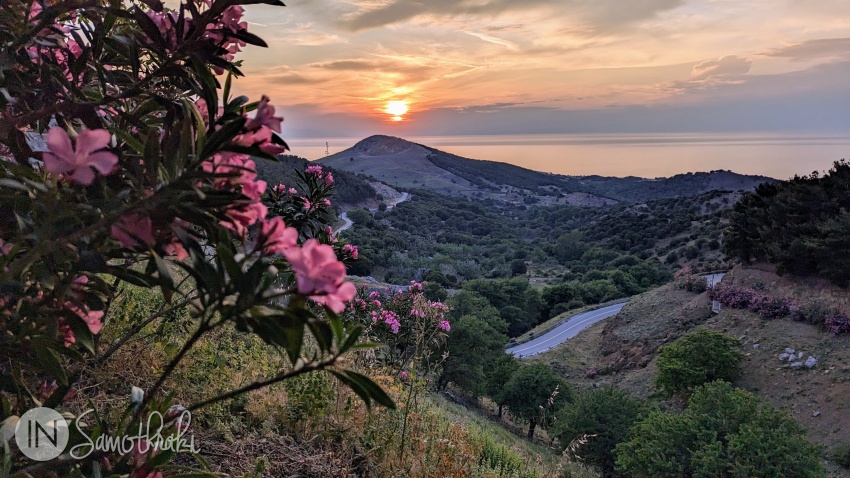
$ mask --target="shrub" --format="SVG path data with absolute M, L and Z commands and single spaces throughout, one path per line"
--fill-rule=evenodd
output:
M 705 292 L 707 288 L 707 281 L 706 277 L 695 274 L 690 266 L 686 266 L 686 267 L 676 272 L 674 276 L 674 283 L 676 287 L 690 292 L 701 293 Z
M 105 390 L 91 378 L 140 342 L 142 330 L 170 339 L 166 363 L 145 363 L 152 376 L 123 378 L 121 396 L 137 384 L 132 400 L 105 400 L 126 410 L 127 414 L 92 414 L 85 425 L 90 433 L 139 429 L 146 414 L 169 410 L 173 399 L 165 394 L 190 357 L 224 329 L 261 340 L 279 350 L 286 363 L 223 391 L 186 397 L 189 412 L 210 407 L 311 371 L 329 370 L 367 401 L 393 406 L 391 399 L 369 378 L 339 367 L 339 358 L 357 343 L 362 328 L 344 325 L 338 316 L 356 291 L 345 279 L 345 261 L 356 256 L 356 248 L 336 240 L 328 228 L 334 176 L 317 165 L 295 173 L 301 184 L 271 187 L 257 178 L 256 161 L 271 161 L 288 148 L 279 136 L 282 121 L 266 96 L 257 101 L 231 94 L 232 79 L 242 75 L 234 55 L 248 44 L 266 46 L 242 20 L 244 4 L 283 5 L 279 0 L 184 0 L 168 10 L 161 1 L 92 0 L 80 1 L 3 0 L 0 4 L 0 92 L 0 305 L 0 327 L 4 332 L 1 401 L 7 418 L 41 404 L 71 414 L 62 397 L 75 396 L 81 403 L 101 397 Z M 99 472 L 94 460 L 112 462 L 114 475 L 157 476 L 173 455 L 122 457 L 115 453 L 77 461 L 63 458 L 33 466 L 18 454 L 5 456 L 4 475 L 39 474 L 42 467 L 57 475 Z M 149 310 L 134 306 L 122 320 L 107 320 L 123 282 L 156 294 Z M 163 431 L 163 438 L 178 432 L 174 419 Z M 137 359 L 151 361 L 150 349 Z M 167 334 L 171 326 L 187 333 Z M 77 433 L 71 447 L 84 439 Z
M 750 311 L 757 313 L 761 318 L 770 320 L 777 319 L 788 316 L 794 307 L 793 303 L 790 299 L 783 297 L 775 297 L 764 294 L 756 294 L 753 298 L 748 307 Z
M 631 396 L 626 392 L 609 386 L 598 389 L 587 389 L 577 393 L 572 404 L 561 409 L 557 415 L 553 435 L 557 437 L 562 448 L 566 448 L 573 457 L 600 468 L 605 476 L 612 475 L 616 468 L 614 449 L 617 444 L 627 440 L 631 428 L 648 408 L 647 402 Z M 576 448 L 570 446 L 575 440 L 587 440 Z
M 658 361 L 659 372 L 656 378 L 656 385 L 669 395 L 686 394 L 696 387 L 715 380 L 724 380 L 731 381 L 739 375 L 739 363 L 742 357 L 734 348 L 740 345 L 738 341 L 721 333 L 704 329 L 700 329 L 682 337 L 674 342 L 661 348 Z
M 779 476 L 819 478 L 826 476 L 820 462 L 820 450 L 806 438 L 804 430 L 786 413 L 775 409 L 752 393 L 734 388 L 728 382 L 716 381 L 695 389 L 684 412 L 652 412 L 632 428 L 630 440 L 615 447 L 617 470 L 630 476 L 653 477 L 675 477 L 688 476 L 770 478 Z
M 753 289 L 720 283 L 711 290 L 711 298 L 718 301 L 725 306 L 737 309 L 744 309 L 748 308 L 755 298 L 758 293 Z

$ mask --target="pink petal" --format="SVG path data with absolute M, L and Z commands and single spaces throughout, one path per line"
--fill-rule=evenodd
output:
M 71 141 L 66 131 L 59 127 L 53 127 L 48 131 L 46 142 L 48 149 L 58 158 L 72 165 L 75 154 Z
M 71 180 L 79 184 L 87 186 L 93 182 L 95 175 L 92 169 L 87 166 L 80 166 L 75 168 L 71 176 Z
M 104 175 L 111 173 L 119 158 L 113 153 L 106 151 L 90 154 L 88 161 L 88 165 L 94 168 Z
M 73 167 L 73 166 L 64 159 L 49 152 L 43 152 L 43 158 L 45 170 L 49 173 L 56 175 L 63 174 Z
M 76 146 L 76 153 L 81 156 L 84 155 L 89 155 L 94 152 L 107 147 L 111 139 L 111 135 L 104 129 L 98 129 L 96 130 L 84 130 L 79 133 Z

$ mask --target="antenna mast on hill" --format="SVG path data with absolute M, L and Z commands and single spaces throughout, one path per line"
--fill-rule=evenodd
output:
M 326 142 L 326 146 L 325 155 L 328 156 L 329 154 L 329 147 L 328 142 Z

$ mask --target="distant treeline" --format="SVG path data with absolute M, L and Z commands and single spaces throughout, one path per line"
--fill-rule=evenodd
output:
M 842 160 L 835 163 L 832 169 L 823 175 L 815 173 L 786 181 L 761 185 L 752 193 L 746 194 L 733 208 L 724 241 L 724 248 L 727 254 L 739 258 L 745 265 L 753 260 L 766 261 L 777 265 L 780 273 L 785 272 L 803 276 L 821 276 L 842 287 L 850 283 L 850 164 Z

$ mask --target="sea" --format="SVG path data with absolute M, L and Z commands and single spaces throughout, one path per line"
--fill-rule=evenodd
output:
M 681 173 L 720 170 L 730 170 L 738 173 L 760 175 L 781 179 L 828 170 L 835 161 L 850 157 L 850 134 L 778 133 L 741 133 L 713 134 L 598 134 L 438 136 L 404 137 L 409 140 L 467 158 L 504 162 L 539 171 L 570 175 L 635 176 L 648 178 L 667 177 Z M 312 160 L 347 149 L 363 138 L 286 138 L 294 154 Z

